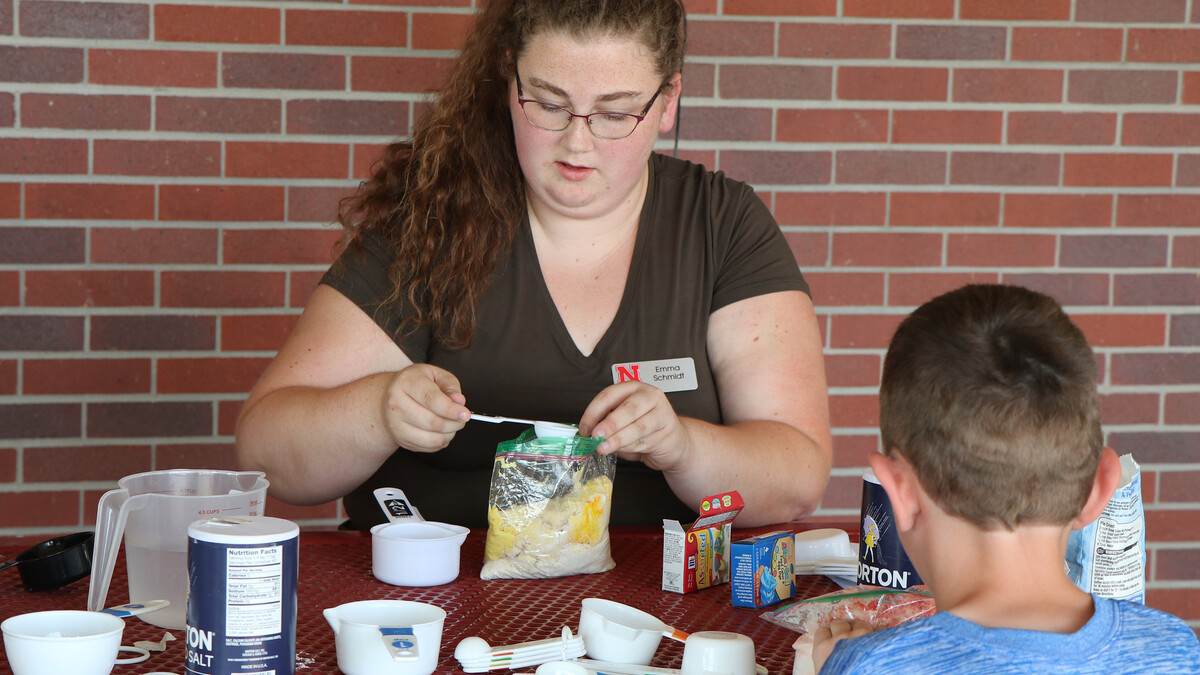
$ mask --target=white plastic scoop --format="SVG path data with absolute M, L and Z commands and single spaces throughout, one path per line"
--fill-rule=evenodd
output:
M 562 437 L 574 437 L 579 430 L 576 426 L 562 423 L 498 416 L 493 416 L 474 413 L 469 418 L 473 420 L 495 423 L 509 422 L 534 426 L 535 433 L 539 438 Z

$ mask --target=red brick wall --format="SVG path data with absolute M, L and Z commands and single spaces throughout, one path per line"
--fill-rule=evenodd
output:
M 876 390 L 883 350 L 895 324 L 918 303 L 969 280 L 1016 282 L 1049 292 L 1067 306 L 1098 350 L 1107 442 L 1143 463 L 1150 560 L 1149 602 L 1200 623 L 1200 199 L 1200 4 L 1178 0 L 689 0 L 691 41 L 686 77 L 680 153 L 754 184 L 772 207 L 813 285 L 826 342 L 837 459 L 822 514 L 855 515 L 865 454 L 878 446 Z M 437 87 L 474 8 L 474 0 L 394 0 L 270 4 L 0 0 L 0 533 L 56 533 L 90 525 L 98 495 L 122 475 L 154 468 L 229 465 L 236 410 L 331 258 L 335 202 L 362 178 L 384 142 L 408 132 L 427 91 Z M 309 522 L 337 522 L 336 505 L 302 509 L 273 504 L 271 512 Z

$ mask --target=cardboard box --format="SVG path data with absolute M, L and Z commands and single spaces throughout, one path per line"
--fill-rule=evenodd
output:
M 778 531 L 733 542 L 731 546 L 732 575 L 731 579 L 732 605 L 737 606 L 759 608 L 793 597 L 795 593 L 794 558 L 795 540 L 791 531 Z
M 731 523 L 745 505 L 737 490 L 704 498 L 699 509 L 700 516 L 686 531 L 678 521 L 664 519 L 663 565 L 662 590 L 685 593 L 729 582 L 730 576 L 729 560 Z

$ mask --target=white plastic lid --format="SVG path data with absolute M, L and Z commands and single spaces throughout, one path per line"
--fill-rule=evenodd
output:
M 226 544 L 255 544 L 272 543 L 299 536 L 299 526 L 293 522 L 285 519 L 262 516 L 249 517 L 243 516 L 202 518 L 190 524 L 188 528 L 188 536 L 201 541 Z

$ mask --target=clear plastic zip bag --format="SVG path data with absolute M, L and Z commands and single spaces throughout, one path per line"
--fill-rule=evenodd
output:
M 510 578 L 514 579 L 545 578 L 604 572 L 613 568 L 608 530 L 616 463 L 615 455 L 600 455 L 594 451 L 603 439 L 590 437 L 538 438 L 531 428 L 516 439 L 500 443 L 497 447 L 489 495 L 488 528 L 481 579 Z

